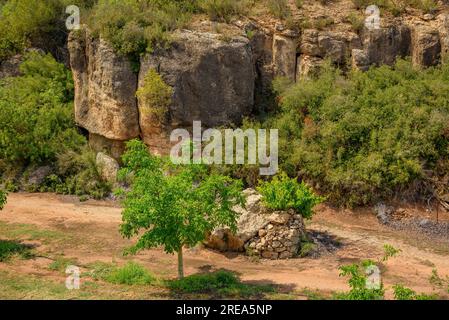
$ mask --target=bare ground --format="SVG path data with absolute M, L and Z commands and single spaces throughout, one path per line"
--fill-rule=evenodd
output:
M 317 259 L 307 258 L 278 261 L 259 260 L 238 254 L 225 254 L 201 248 L 188 249 L 185 255 L 186 275 L 208 270 L 223 269 L 231 270 L 239 273 L 244 281 L 279 284 L 289 294 L 296 298 L 307 297 L 302 293 L 313 291 L 323 296 L 329 296 L 334 292 L 349 290 L 346 279 L 339 277 L 339 266 L 367 259 L 378 260 L 383 254 L 383 244 L 389 244 L 402 250 L 398 256 L 381 265 L 383 281 L 387 288 L 399 283 L 423 293 L 436 293 L 447 299 L 447 290 L 435 289 L 429 280 L 433 269 L 437 269 L 441 276 L 449 276 L 449 243 L 442 239 L 429 238 L 421 234 L 410 232 L 392 230 L 379 224 L 376 218 L 368 209 L 356 211 L 334 209 L 324 205 L 318 208 L 316 216 L 307 223 L 310 230 L 325 232 L 340 242 L 341 246 L 337 251 L 324 255 Z M 65 275 L 48 269 L 49 263 L 57 256 L 63 255 L 68 258 L 75 259 L 80 267 L 96 262 L 115 262 L 122 265 L 126 260 L 132 259 L 143 264 L 157 275 L 166 278 L 176 277 L 176 257 L 164 253 L 162 249 L 149 250 L 134 257 L 123 257 L 122 252 L 131 242 L 122 238 L 118 232 L 119 225 L 121 221 L 121 210 L 117 203 L 110 201 L 90 201 L 82 203 L 73 197 L 50 194 L 20 194 L 9 194 L 8 203 L 0 215 L 0 238 L 11 238 L 11 234 L 35 246 L 39 257 L 29 260 L 16 259 L 12 262 L 0 263 L 0 288 L 3 277 L 24 277 L 31 276 L 37 279 L 64 284 Z M 137 295 L 125 290 L 119 298 L 170 298 L 163 292 L 147 292 Z M 20 228 L 31 228 L 35 231 L 27 231 L 27 236 L 19 236 Z M 409 207 L 410 211 L 421 213 L 428 216 L 424 209 Z M 16 293 L 2 293 L 3 298 L 18 297 Z M 91 296 L 88 298 L 107 298 L 109 294 L 94 292 L 103 296 Z M 21 297 L 27 298 L 36 296 L 25 292 Z M 110 294 L 117 290 L 124 290 L 116 288 L 108 288 Z M 390 288 L 387 292 L 387 297 L 391 298 L 392 294 Z M 441 213 L 440 217 L 447 220 L 446 213 Z

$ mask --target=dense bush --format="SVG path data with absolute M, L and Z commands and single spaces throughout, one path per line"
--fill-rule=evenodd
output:
M 188 0 L 147 0 L 143 1 L 131 0 L 122 1 L 112 0 L 99 0 L 92 10 L 89 20 L 89 25 L 96 35 L 100 35 L 110 42 L 117 52 L 129 56 L 137 61 L 139 56 L 146 51 L 150 52 L 159 47 L 166 47 L 170 42 L 170 32 L 185 25 L 188 21 L 191 13 L 197 10 L 196 1 Z
M 73 81 L 70 73 L 63 65 L 58 63 L 49 55 L 43 55 L 31 51 L 20 67 L 23 76 L 3 80 L 0 85 L 0 159 L 4 162 L 15 165 L 27 165 L 31 163 L 42 163 L 56 159 L 57 154 L 68 148 L 75 148 L 85 142 L 84 138 L 77 132 L 73 118 Z
M 314 184 L 317 188 L 328 194 L 330 199 L 339 204 L 359 205 L 407 191 L 418 193 L 423 190 L 417 189 L 426 179 L 427 170 L 432 170 L 449 155 L 449 66 L 416 71 L 409 62 L 400 61 L 393 67 L 374 68 L 365 73 L 354 72 L 345 77 L 341 76 L 338 71 L 328 66 L 316 80 L 302 81 L 293 86 L 277 80 L 275 87 L 279 93 L 280 109 L 276 117 L 267 121 L 266 126 L 280 129 L 280 155 L 283 169 L 293 175 L 298 174 Z
M 304 217 L 308 219 L 312 217 L 313 213 L 312 209 L 323 200 L 323 199 L 315 194 L 312 189 L 303 182 L 299 183 L 296 179 L 288 177 L 285 173 L 281 173 L 279 176 L 275 176 L 270 182 L 261 181 L 257 189 L 262 196 L 262 201 L 267 208 L 275 210 L 284 210 L 293 209 Z
M 235 16 L 245 14 L 247 11 L 250 3 L 249 0 L 199 0 L 198 2 L 200 7 L 202 11 L 206 12 L 211 20 L 217 20 L 221 21 L 230 22 L 231 18 Z
M 154 116 L 158 120 L 161 122 L 163 121 L 165 117 L 172 100 L 173 89 L 164 82 L 162 78 L 154 69 L 150 69 L 145 76 L 144 81 L 144 85 L 138 89 L 136 94 L 139 99 L 143 104 L 143 111 Z
M 69 194 L 88 195 L 98 198 L 104 197 L 110 190 L 110 186 L 102 180 L 95 163 L 95 155 L 86 145 L 86 139 L 78 133 L 73 116 L 73 81 L 70 73 L 63 65 L 58 63 L 49 55 L 45 55 L 35 52 L 30 52 L 20 67 L 23 76 L 4 79 L 0 84 L 0 175 L 6 187 L 11 191 L 16 191 L 20 173 L 26 168 L 25 174 L 34 168 L 45 165 L 51 165 L 54 169 L 54 174 L 47 176 L 42 184 L 38 185 L 27 186 L 27 191 L 52 191 Z M 8 177 L 9 172 L 13 172 L 13 177 Z
M 94 0 L 52 0 L 40 1 L 18 0 L 4 0 L 0 2 L 0 61 L 14 54 L 22 52 L 26 47 L 38 47 L 50 52 L 58 58 L 64 58 L 60 48 L 64 47 L 67 35 L 67 30 L 65 25 L 65 21 L 68 16 L 65 11 L 66 6 L 71 5 L 78 5 L 83 10 L 92 6 Z

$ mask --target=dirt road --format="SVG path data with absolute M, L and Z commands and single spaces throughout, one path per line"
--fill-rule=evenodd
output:
M 317 210 L 317 215 L 308 224 L 309 229 L 328 233 L 337 239 L 342 245 L 339 250 L 316 259 L 308 258 L 277 261 L 255 260 L 239 254 L 225 254 L 201 248 L 189 249 L 185 254 L 186 275 L 206 270 L 225 268 L 240 273 L 243 280 L 281 284 L 288 290 L 302 291 L 306 288 L 319 291 L 325 294 L 348 289 L 346 280 L 339 277 L 338 266 L 370 258 L 376 260 L 383 256 L 383 244 L 390 244 L 402 250 L 400 254 L 381 266 L 383 281 L 388 289 L 394 284 L 401 283 L 420 292 L 431 293 L 434 289 L 428 280 L 434 268 L 443 276 L 449 275 L 449 244 L 416 234 L 394 231 L 380 225 L 375 217 L 368 210 L 355 212 L 338 210 L 322 205 Z M 122 256 L 123 249 L 132 242 L 119 236 L 118 229 L 121 219 L 121 208 L 113 201 L 90 201 L 81 203 L 74 197 L 45 194 L 10 194 L 7 205 L 0 215 L 0 223 L 9 226 L 32 225 L 37 229 L 57 232 L 60 240 L 47 243 L 43 241 L 34 241 L 38 251 L 59 254 L 76 259 L 82 265 L 98 261 L 123 263 L 127 259 Z M 143 264 L 155 273 L 165 277 L 174 277 L 176 273 L 176 257 L 164 253 L 162 249 L 153 249 L 131 258 Z M 55 276 L 44 267 L 47 262 L 36 259 L 13 264 L 0 264 L 0 270 L 4 270 L 50 278 Z M 391 297 L 391 290 L 387 290 L 387 297 Z

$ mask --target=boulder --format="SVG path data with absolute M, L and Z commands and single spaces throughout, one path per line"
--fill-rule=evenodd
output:
M 41 185 L 47 177 L 53 173 L 54 169 L 50 166 L 42 166 L 34 169 L 29 172 L 28 178 L 26 182 L 26 185 L 30 187 L 37 187 Z
M 357 70 L 366 71 L 369 69 L 370 65 L 369 57 L 366 51 L 359 49 L 353 49 L 352 52 L 352 68 Z
M 122 160 L 121 159 L 121 155 L 125 152 L 126 146 L 125 141 L 108 139 L 100 135 L 89 133 L 89 144 L 92 149 L 97 152 L 102 152 L 111 156 L 118 161 Z
M 296 66 L 296 60 L 298 43 L 298 39 L 284 36 L 280 35 L 274 35 L 273 42 L 273 60 L 274 72 L 275 76 L 279 76 L 288 78 L 293 81 L 295 80 Z
M 392 25 L 387 27 L 378 29 L 365 29 L 362 36 L 362 40 L 363 48 L 367 55 L 370 64 L 380 65 L 384 64 L 393 65 L 398 57 L 405 57 L 410 55 L 411 33 L 410 28 L 405 25 Z
M 142 57 L 139 78 L 139 86 L 143 86 L 145 76 L 150 69 L 155 69 L 162 77 L 165 82 L 173 88 L 174 92 L 171 106 L 169 107 L 167 123 L 159 123 L 151 117 L 144 114 L 144 106 L 139 103 L 141 133 L 144 140 L 150 147 L 156 148 L 168 142 L 165 133 L 167 128 L 190 127 L 194 121 L 201 121 L 204 127 L 213 127 L 242 122 L 243 116 L 251 114 L 254 102 L 255 67 L 250 41 L 243 37 L 237 36 L 225 41 L 219 34 L 193 32 L 184 30 L 175 33 L 173 37 L 174 41 L 168 50 L 158 50 L 151 54 Z
M 70 55 L 70 62 L 73 74 L 75 87 L 75 119 L 78 125 L 86 129 L 91 133 L 99 135 L 112 140 L 127 140 L 139 136 L 138 110 L 135 95 L 137 87 L 137 76 L 133 71 L 131 64 L 128 58 L 118 55 L 105 40 L 93 37 L 86 28 L 70 33 L 68 41 L 68 47 Z
M 340 64 L 344 64 L 350 55 L 352 49 L 361 49 L 361 40 L 357 34 L 350 32 L 326 31 L 320 31 L 313 29 L 307 29 L 303 32 L 300 48 L 300 53 L 305 56 L 324 58 L 329 58 L 333 63 Z
M 117 161 L 113 158 L 101 152 L 99 152 L 96 157 L 96 164 L 99 170 L 101 177 L 106 181 L 111 183 L 115 183 L 117 180 L 117 174 L 120 167 Z
M 441 55 L 441 48 L 440 35 L 438 30 L 425 26 L 417 26 L 413 28 L 412 37 L 412 61 L 415 66 L 419 66 L 426 67 L 433 66 L 439 64 Z

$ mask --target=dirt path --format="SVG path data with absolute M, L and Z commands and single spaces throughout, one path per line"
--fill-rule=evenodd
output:
M 185 255 L 186 274 L 191 274 L 207 269 L 218 269 L 222 268 L 239 272 L 243 280 L 274 283 L 284 285 L 286 289 L 300 291 L 306 288 L 326 293 L 347 290 L 346 280 L 339 277 L 338 266 L 369 258 L 376 260 L 382 256 L 382 246 L 388 243 L 402 250 L 399 256 L 390 260 L 381 268 L 384 282 L 387 287 L 397 283 L 401 283 L 420 292 L 431 293 L 433 289 L 428 279 L 435 267 L 442 276 L 449 275 L 449 247 L 447 243 L 437 241 L 418 235 L 395 231 L 379 225 L 375 217 L 367 212 L 339 211 L 322 205 L 313 220 L 308 223 L 308 228 L 329 233 L 340 241 L 342 246 L 338 251 L 316 259 L 307 258 L 278 261 L 254 260 L 242 255 L 221 253 L 199 248 L 188 250 Z M 39 251 L 62 253 L 67 257 L 75 258 L 82 265 L 97 261 L 122 263 L 124 259 L 121 254 L 123 250 L 130 242 L 121 238 L 117 231 L 121 220 L 121 209 L 116 203 L 105 201 L 89 201 L 81 204 L 76 198 L 49 194 L 10 194 L 7 205 L 0 215 L 0 223 L 33 225 L 40 229 L 54 231 L 65 236 L 64 240 L 49 244 L 37 243 Z M 166 254 L 160 249 L 153 249 L 132 258 L 145 265 L 155 273 L 168 277 L 176 276 L 176 257 Z M 31 273 L 42 276 L 51 276 L 42 268 L 38 269 L 40 261 L 24 261 L 17 265 L 0 264 L 0 270 L 5 269 L 21 273 Z

